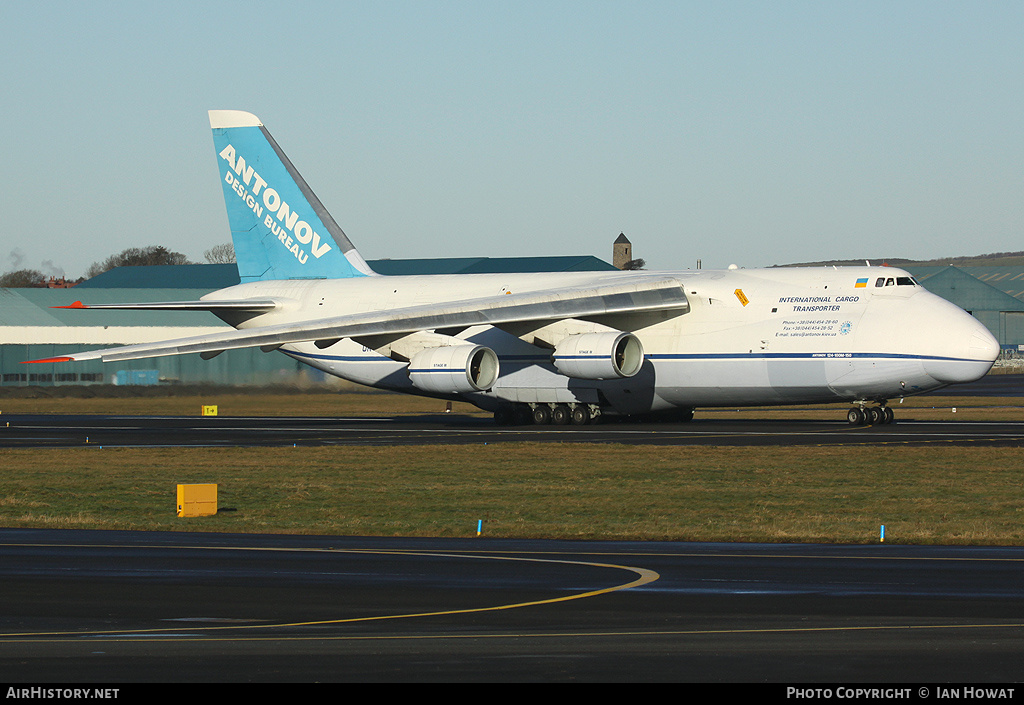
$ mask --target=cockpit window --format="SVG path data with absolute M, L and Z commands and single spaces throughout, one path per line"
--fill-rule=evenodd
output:
M 875 287 L 902 286 L 920 286 L 918 282 L 912 277 L 900 277 L 892 278 L 880 277 L 876 279 Z

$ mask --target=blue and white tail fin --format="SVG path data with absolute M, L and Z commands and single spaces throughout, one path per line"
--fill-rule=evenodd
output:
M 242 282 L 265 280 L 311 278 L 345 278 L 375 275 L 257 117 L 243 111 L 211 110 L 209 114 L 239 273 Z

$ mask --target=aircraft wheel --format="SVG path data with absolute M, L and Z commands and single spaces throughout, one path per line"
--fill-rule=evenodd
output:
M 848 412 L 848 422 L 852 425 L 858 426 L 864 424 L 865 420 L 864 412 L 858 408 L 851 408 Z
M 865 423 L 872 425 L 879 425 L 882 421 L 883 415 L 881 411 L 878 407 L 873 407 L 865 409 Z
M 570 408 L 564 404 L 558 404 L 551 410 L 551 423 L 555 425 L 563 425 L 569 423 L 571 416 Z
M 885 407 L 882 409 L 883 415 L 883 423 L 887 424 L 891 424 L 895 422 L 894 418 L 894 414 L 893 410 L 889 407 Z
M 551 421 L 551 409 L 546 405 L 539 405 L 532 410 L 532 422 L 536 425 L 548 425 Z
M 694 414 L 694 409 L 689 407 L 681 408 L 676 412 L 676 420 L 680 422 L 687 423 L 693 420 Z
M 514 411 L 514 418 L 513 425 L 528 425 L 532 423 L 532 409 L 525 403 L 515 404 Z
M 493 417 L 496 424 L 500 426 L 510 426 L 514 424 L 515 415 L 514 411 L 511 407 L 503 406 L 495 410 Z
M 575 425 L 585 425 L 590 422 L 591 416 L 589 408 L 584 405 L 578 405 L 572 409 L 571 416 L 571 422 Z

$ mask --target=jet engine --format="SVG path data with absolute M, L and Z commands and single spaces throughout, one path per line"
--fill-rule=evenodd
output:
M 585 379 L 614 379 L 634 376 L 640 369 L 645 358 L 642 345 L 637 337 L 629 332 L 608 332 L 575 334 L 566 337 L 557 344 L 552 359 L 555 367 L 562 374 L 572 378 Z
M 490 388 L 498 378 L 499 362 L 496 353 L 488 347 L 468 344 L 426 348 L 417 353 L 409 360 L 409 376 L 413 385 L 421 390 L 438 393 L 458 393 L 484 391 Z

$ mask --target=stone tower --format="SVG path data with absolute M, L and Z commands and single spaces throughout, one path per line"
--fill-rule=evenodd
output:
M 632 256 L 631 244 L 624 234 L 620 234 L 613 244 L 613 266 L 619 269 L 623 269 L 625 265 L 633 259 Z

